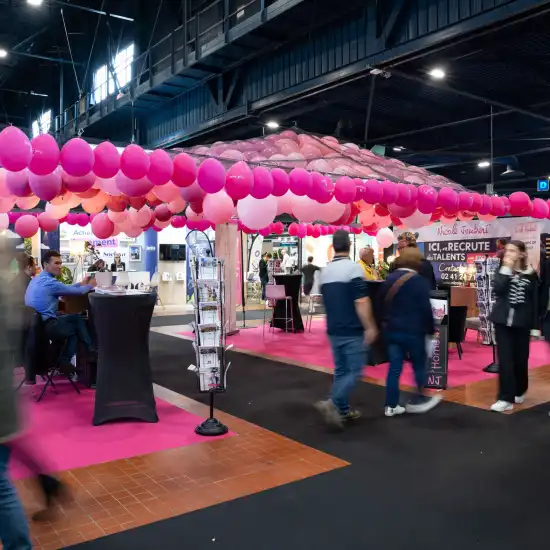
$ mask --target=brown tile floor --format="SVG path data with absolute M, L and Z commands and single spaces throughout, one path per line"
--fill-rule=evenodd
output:
M 219 413 L 217 417 L 238 435 L 219 440 L 209 441 L 185 447 L 65 472 L 61 474 L 73 489 L 74 503 L 58 509 L 58 518 L 50 523 L 32 523 L 31 532 L 35 548 L 44 550 L 58 548 L 107 535 L 265 490 L 345 466 L 345 462 L 226 414 Z M 208 407 L 162 388 L 156 387 L 156 395 L 199 416 L 208 416 Z M 31 481 L 25 480 L 16 483 L 26 509 L 31 513 L 38 509 Z

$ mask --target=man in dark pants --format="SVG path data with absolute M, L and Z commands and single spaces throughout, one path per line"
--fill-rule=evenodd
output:
M 304 266 L 302 267 L 303 281 L 303 289 L 305 296 L 309 296 L 313 287 L 314 283 L 315 272 L 319 271 L 319 267 L 313 264 L 314 257 L 310 255 L 307 260 L 309 262 Z
M 42 261 L 43 271 L 30 282 L 26 291 L 25 300 L 26 305 L 32 308 L 41 315 L 45 323 L 46 334 L 51 340 L 67 339 L 60 360 L 60 370 L 68 375 L 75 371 L 71 361 L 77 350 L 77 346 L 79 339 L 83 344 L 90 355 L 95 355 L 95 350 L 81 314 L 64 315 L 58 316 L 57 312 L 59 296 L 82 295 L 92 290 L 95 285 L 95 281 L 86 276 L 83 282 L 72 285 L 65 285 L 55 278 L 61 274 L 62 261 L 60 253 L 56 251 L 50 250 L 44 256 Z
M 259 276 L 262 290 L 261 299 L 264 300 L 266 299 L 266 287 L 269 281 L 268 262 L 272 257 L 270 253 L 265 253 L 259 263 Z

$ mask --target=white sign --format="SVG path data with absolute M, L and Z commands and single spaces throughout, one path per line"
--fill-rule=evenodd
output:
M 528 258 L 528 263 L 536 270 L 538 269 L 540 261 L 540 229 L 538 221 L 530 221 L 528 222 L 524 222 L 516 223 L 513 227 L 511 235 L 511 240 L 518 240 L 524 242 L 527 250 Z

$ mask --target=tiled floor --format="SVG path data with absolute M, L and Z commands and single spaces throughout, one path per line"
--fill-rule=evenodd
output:
M 229 426 L 236 436 L 220 440 L 211 440 L 181 448 L 65 472 L 60 475 L 72 486 L 74 500 L 72 504 L 58 509 L 58 518 L 50 523 L 32 523 L 31 532 L 35 548 L 44 550 L 58 548 L 110 534 L 178 515 L 346 466 L 345 462 L 226 414 L 219 413 L 217 418 Z M 206 406 L 157 386 L 154 392 L 161 398 L 202 417 L 207 416 L 208 410 Z M 16 482 L 26 508 L 31 513 L 37 509 L 32 484 L 29 480 Z

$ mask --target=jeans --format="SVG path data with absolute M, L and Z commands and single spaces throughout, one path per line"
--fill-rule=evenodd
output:
M 366 349 L 363 336 L 350 337 L 340 336 L 329 336 L 335 368 L 334 369 L 334 377 L 331 395 L 332 402 L 343 416 L 348 413 L 350 409 L 349 402 L 349 397 L 362 373 L 362 369 L 366 362 L 367 349 Z
M 7 471 L 10 454 L 9 448 L 5 445 L 0 445 L 0 539 L 3 545 L 4 550 L 32 550 L 29 529 L 25 514 L 16 492 L 7 475 Z
M 69 314 L 60 316 L 55 319 L 48 319 L 46 322 L 46 332 L 49 338 L 53 340 L 58 339 L 66 339 L 66 344 L 60 359 L 60 363 L 70 363 L 77 350 L 78 341 L 80 340 L 85 346 L 88 352 L 93 351 L 92 342 L 82 315 L 78 314 Z
M 400 332 L 389 332 L 384 335 L 386 341 L 388 357 L 390 362 L 387 378 L 386 389 L 386 406 L 394 408 L 399 404 L 399 381 L 403 366 L 406 355 L 410 356 L 418 390 L 418 395 L 423 395 L 424 389 L 427 379 L 427 359 L 425 339 L 426 335 Z

